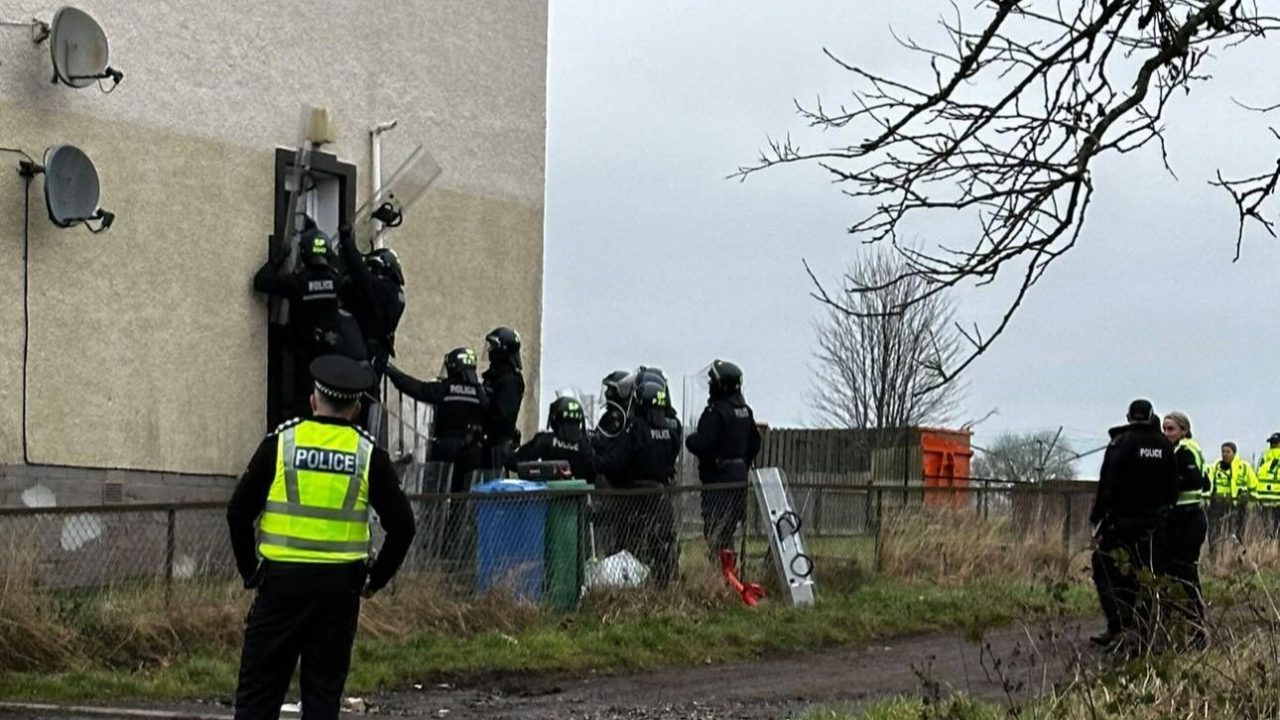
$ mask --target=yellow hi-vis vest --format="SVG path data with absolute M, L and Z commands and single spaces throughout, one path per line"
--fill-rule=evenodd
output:
M 1256 475 L 1257 480 L 1250 492 L 1251 498 L 1267 504 L 1280 504 L 1280 448 L 1273 448 L 1268 450 L 1258 464 Z
M 259 553 L 268 560 L 302 563 L 344 563 L 367 560 L 370 538 L 368 500 L 368 475 L 373 443 L 354 427 L 308 421 L 285 427 L 278 435 L 276 473 L 268 494 L 265 510 L 259 521 Z
M 1225 470 L 1221 467 L 1221 463 L 1216 461 L 1206 466 L 1206 473 L 1211 483 L 1211 492 L 1213 496 L 1222 499 L 1237 499 L 1242 493 L 1247 495 L 1256 484 L 1257 480 L 1250 465 L 1237 455 L 1232 461 L 1230 468 Z
M 1189 449 L 1193 454 L 1198 472 L 1202 477 L 1204 474 L 1204 463 L 1202 451 L 1197 442 L 1190 438 L 1182 438 L 1178 444 L 1176 450 Z M 1176 502 L 1177 505 L 1192 505 L 1200 503 L 1204 496 L 1202 490 L 1196 489 L 1194 490 L 1184 490 L 1180 492 Z

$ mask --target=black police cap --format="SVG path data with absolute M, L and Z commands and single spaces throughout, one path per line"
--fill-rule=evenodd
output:
M 376 383 L 376 375 L 372 367 L 368 362 L 358 361 L 339 355 L 325 355 L 315 359 L 310 366 L 310 371 L 315 383 L 316 390 L 322 395 L 341 401 L 350 401 L 358 399 L 362 393 L 372 388 Z
M 1127 419 L 1131 422 L 1144 422 L 1149 421 L 1153 418 L 1154 410 L 1152 404 L 1149 400 L 1143 399 L 1136 399 L 1130 403 L 1127 414 Z

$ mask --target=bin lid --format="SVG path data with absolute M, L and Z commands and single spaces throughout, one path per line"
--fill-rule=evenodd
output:
M 588 481 L 579 479 L 567 479 L 563 480 L 547 481 L 543 484 L 547 490 L 556 491 L 565 491 L 588 490 L 592 489 L 592 485 Z
M 531 492 L 543 491 L 547 490 L 547 483 L 513 479 L 498 479 L 479 484 L 471 488 L 471 492 L 483 494 Z

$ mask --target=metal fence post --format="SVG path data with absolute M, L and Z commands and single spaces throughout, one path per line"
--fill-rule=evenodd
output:
M 171 603 L 172 587 L 174 575 L 174 561 L 176 546 L 176 507 L 168 507 L 167 514 L 166 543 L 164 561 L 165 593 L 165 607 L 169 610 Z
M 1063 514 L 1063 523 L 1062 538 L 1064 551 L 1070 553 L 1070 544 L 1073 522 L 1073 498 L 1069 491 L 1063 490 L 1061 496 L 1065 504 L 1065 511 Z
M 881 489 L 876 489 L 875 493 L 876 511 L 874 553 L 874 570 L 879 573 L 882 569 L 882 563 L 883 543 L 882 539 L 883 519 L 883 499 Z

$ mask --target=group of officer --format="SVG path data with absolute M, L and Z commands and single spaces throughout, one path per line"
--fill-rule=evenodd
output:
M 258 590 L 246 623 L 236 703 L 237 720 L 277 718 L 295 668 L 301 663 L 302 707 L 306 718 L 338 718 L 361 602 L 388 584 L 403 562 L 415 534 L 415 519 L 389 455 L 359 423 L 362 399 L 374 392 L 379 378 L 372 362 L 330 352 L 312 360 L 306 370 L 312 384 L 307 415 L 285 422 L 263 440 L 236 488 L 227 512 L 233 551 L 246 587 Z M 742 371 L 734 364 L 717 359 L 709 370 L 710 394 L 696 431 L 687 437 L 671 403 L 665 375 L 653 367 L 606 377 L 606 409 L 597 427 L 587 431 L 583 409 L 577 398 L 560 397 L 550 404 L 546 429 L 521 446 L 516 423 L 524 388 L 519 355 L 519 335 L 500 327 L 486 337 L 490 368 L 477 377 L 475 352 L 463 347 L 446 354 L 440 380 L 421 381 L 386 363 L 386 376 L 403 392 L 436 407 L 431 459 L 455 466 L 450 491 L 466 491 L 477 469 L 512 468 L 525 461 L 565 460 L 575 476 L 621 490 L 651 488 L 655 491 L 623 498 L 609 515 L 620 543 L 650 567 L 658 584 L 674 581 L 678 568 L 675 514 L 669 494 L 656 491 L 673 484 L 682 442 L 698 459 L 701 482 L 728 487 L 703 493 L 702 510 L 709 547 L 728 548 L 744 514 L 746 474 L 759 449 L 760 438 L 751 409 L 742 396 Z M 386 535 L 379 553 L 370 553 L 370 510 L 375 512 Z M 446 519 L 446 532 L 464 533 L 464 514 L 455 512 Z
M 1257 472 L 1239 454 L 1235 442 L 1222 443 L 1220 459 L 1206 464 L 1201 448 L 1193 438 L 1190 418 L 1176 410 L 1159 419 L 1149 401 L 1142 399 L 1131 402 L 1124 425 L 1112 428 L 1090 517 L 1094 532 L 1093 576 L 1107 624 L 1106 631 L 1092 640 L 1109 649 L 1130 652 L 1153 640 L 1155 613 L 1165 607 L 1186 621 L 1184 638 L 1195 647 L 1206 643 L 1205 607 L 1198 570 L 1201 551 L 1209 532 L 1211 514 L 1216 527 L 1228 518 L 1237 538 L 1243 533 L 1244 503 L 1257 503 L 1280 518 L 1280 432 L 1272 435 Z M 1154 585 L 1143 580 L 1155 577 Z
M 299 244 L 276 250 L 253 276 L 254 290 L 288 303 L 285 323 L 290 354 L 292 383 L 285 410 L 289 416 L 305 414 L 312 386 L 310 363 L 321 355 L 336 354 L 358 361 L 368 361 L 379 373 L 395 354 L 395 335 L 406 306 L 405 279 L 398 257 L 390 248 L 377 248 L 366 255 L 359 252 L 350 225 L 340 228 L 337 251 L 311 218 L 303 216 Z

